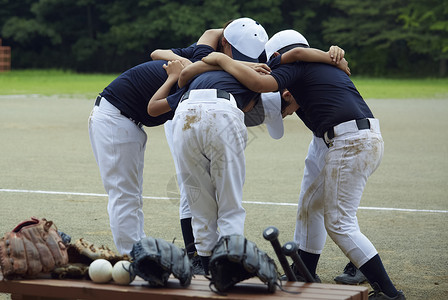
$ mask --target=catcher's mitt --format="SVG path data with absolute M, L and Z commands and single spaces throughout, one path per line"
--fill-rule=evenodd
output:
M 219 292 L 224 292 L 233 286 L 237 283 L 250 278 L 256 276 L 263 282 L 268 285 L 268 292 L 275 292 L 278 279 L 278 275 L 277 268 L 274 262 L 266 253 L 262 251 L 252 242 L 248 240 L 242 235 L 229 235 L 221 237 L 214 249 L 210 259 L 209 268 L 211 276 L 210 281 L 210 286 L 214 286 Z
M 190 285 L 192 277 L 192 266 L 185 250 L 181 249 L 173 244 L 158 238 L 147 237 L 134 244 L 131 252 L 132 260 L 130 267 L 130 271 L 131 275 L 136 275 L 148 281 L 149 285 L 154 287 L 159 286 L 166 286 L 169 277 L 171 273 L 179 280 L 182 286 L 186 286 Z
M 41 273 L 50 273 L 55 268 L 67 264 L 68 260 L 68 256 L 66 247 L 62 241 L 61 237 L 53 226 L 53 222 L 34 217 L 19 224 L 10 232 L 6 233 L 4 237 L 0 239 L 0 264 L 4 278 L 11 279 L 15 277 L 34 277 Z

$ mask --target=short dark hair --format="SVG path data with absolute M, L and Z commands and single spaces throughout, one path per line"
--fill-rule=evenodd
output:
M 236 19 L 231 19 L 227 21 L 223 26 L 223 30 L 221 36 L 218 41 L 218 43 L 216 51 L 219 52 L 223 52 L 222 38 L 224 37 L 224 30 L 229 24 L 235 20 Z
M 283 113 L 283 112 L 290 103 L 286 101 L 283 97 L 283 94 L 286 89 L 283 89 L 279 91 L 281 98 L 281 113 Z

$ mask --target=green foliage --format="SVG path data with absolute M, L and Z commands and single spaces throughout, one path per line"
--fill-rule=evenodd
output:
M 407 31 L 412 38 L 408 39 L 408 46 L 415 52 L 429 54 L 435 59 L 448 58 L 448 2 L 444 1 L 430 0 L 424 1 L 412 0 L 408 5 L 401 8 L 399 18 L 404 24 L 403 29 L 407 30 Z
M 324 21 L 323 39 L 343 46 L 356 64 L 352 64 L 363 74 L 382 75 L 406 74 L 417 75 L 421 72 L 434 75 L 437 64 L 433 61 L 440 61 L 441 67 L 446 63 L 446 55 L 443 51 L 447 44 L 447 22 L 446 17 L 448 10 L 446 1 L 440 0 L 421 1 L 417 0 L 381 0 L 375 1 L 335 0 L 332 5 L 338 13 Z M 432 61 L 430 69 L 428 69 L 428 58 Z M 424 58 L 414 54 L 427 54 Z M 420 57 L 421 61 L 416 61 L 412 59 Z M 357 50 L 352 52 L 352 48 Z
M 446 61 L 448 57 L 448 2 L 444 0 L 361 0 L 248 0 L 244 1 L 230 0 L 109 0 L 105 1 L 83 0 L 78 1 L 60 0 L 0 0 L 0 32 L 4 44 L 12 47 L 13 68 L 57 68 L 87 72 L 119 72 L 149 59 L 149 52 L 159 48 L 185 47 L 196 41 L 206 29 L 222 27 L 227 21 L 244 16 L 251 17 L 262 24 L 270 36 L 281 30 L 292 28 L 302 33 L 313 47 L 325 50 L 334 43 L 344 48 L 353 71 L 357 74 L 400 76 L 417 76 L 438 74 L 446 76 Z

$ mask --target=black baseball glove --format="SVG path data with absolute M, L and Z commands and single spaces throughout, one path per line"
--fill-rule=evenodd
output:
M 214 249 L 210 259 L 209 269 L 211 275 L 210 282 L 210 286 L 214 286 L 219 292 L 224 292 L 239 282 L 250 278 L 256 276 L 268 286 L 268 291 L 272 293 L 275 292 L 278 279 L 278 275 L 277 268 L 273 260 L 266 253 L 262 251 L 252 242 L 248 240 L 242 235 L 231 235 L 221 237 Z
M 147 281 L 149 285 L 154 287 L 161 286 L 166 286 L 169 277 L 172 273 L 175 278 L 179 279 L 181 286 L 186 286 L 190 285 L 193 274 L 192 270 L 192 266 L 186 252 L 173 244 L 162 239 L 150 237 L 147 237 L 134 244 L 131 253 L 132 261 L 130 267 L 130 271 L 131 275 L 136 275 Z

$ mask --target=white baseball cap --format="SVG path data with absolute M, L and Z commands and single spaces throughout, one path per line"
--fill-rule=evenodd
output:
M 296 31 L 291 29 L 287 29 L 289 30 L 284 30 L 279 32 L 272 36 L 266 44 L 265 48 L 267 60 L 271 59 L 272 55 L 280 50 L 285 47 L 293 45 L 309 47 L 309 43 L 308 42 L 303 35 Z
M 265 49 L 265 45 L 268 40 L 268 36 L 264 28 L 256 21 L 250 18 L 244 17 L 245 18 L 234 19 L 224 30 L 223 35 L 232 47 L 232 55 L 234 59 L 245 61 L 258 62 L 258 57 L 262 54 Z
M 257 126 L 258 125 L 265 124 L 271 137 L 275 139 L 279 139 L 283 136 L 284 132 L 283 121 L 281 110 L 281 97 L 279 92 L 273 92 L 271 93 L 262 93 L 261 98 L 258 102 L 253 109 L 246 113 L 245 114 L 245 123 L 247 127 Z

